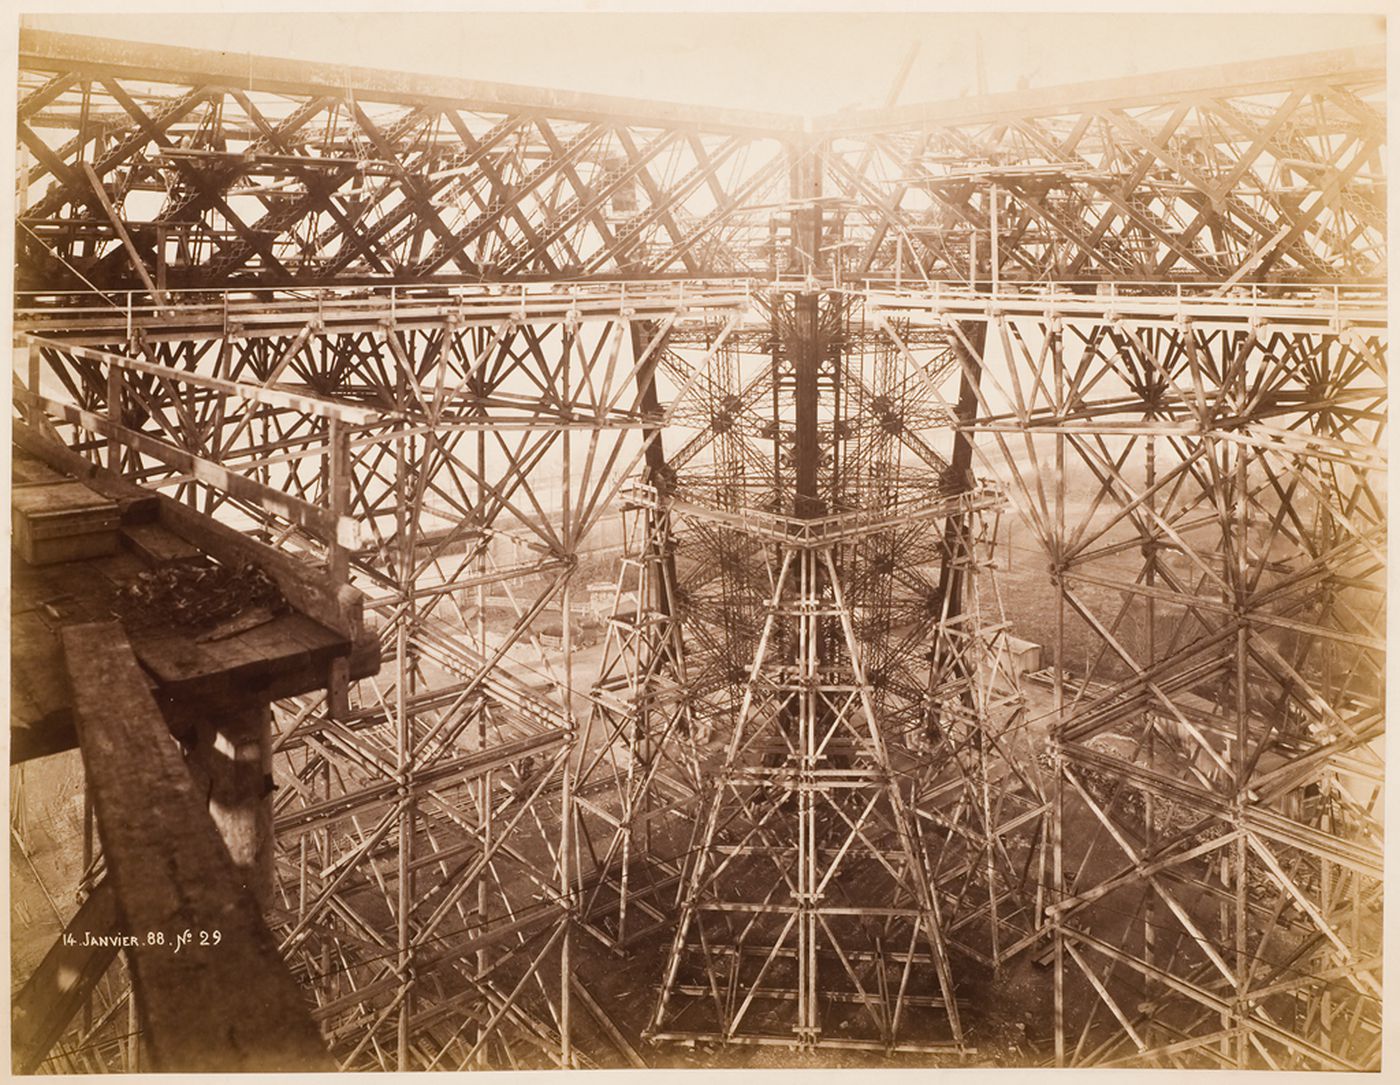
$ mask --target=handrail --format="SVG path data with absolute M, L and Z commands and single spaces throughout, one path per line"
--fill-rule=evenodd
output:
M 749 507 L 733 510 L 721 509 L 689 501 L 677 496 L 664 494 L 655 486 L 638 481 L 631 484 L 620 495 L 624 500 L 641 507 L 659 510 L 664 508 L 679 516 L 701 519 L 743 530 L 747 534 L 798 547 L 820 547 L 885 529 L 893 524 L 967 513 L 979 510 L 1003 507 L 1007 503 L 1003 491 L 994 480 L 981 480 L 974 489 L 952 494 L 941 494 L 900 507 L 855 510 L 811 518 L 802 518 Z
M 382 323 L 390 326 L 424 323 L 471 324 L 485 322 L 594 319 L 747 310 L 752 304 L 752 289 L 746 280 L 597 283 L 593 284 L 521 284 L 474 287 L 395 286 L 391 287 L 265 288 L 250 290 L 169 292 L 159 305 L 138 300 L 134 292 L 126 292 L 124 308 L 62 303 L 64 299 L 79 301 L 88 296 L 85 292 L 18 294 L 14 317 L 17 332 L 40 332 L 65 341 L 98 334 L 104 342 L 130 339 L 138 331 L 169 335 L 201 329 L 235 337 L 293 323 L 317 329 L 351 323 Z

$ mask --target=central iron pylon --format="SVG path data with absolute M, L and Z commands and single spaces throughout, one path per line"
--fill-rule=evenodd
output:
M 963 1040 L 938 906 L 909 802 L 910 767 L 896 765 L 884 739 L 837 567 L 843 549 L 816 536 L 776 547 L 779 562 L 760 640 L 716 785 L 710 793 L 683 883 L 680 914 L 652 1027 L 654 1037 L 912 1050 L 958 1048 Z
M 746 582 L 759 620 L 747 660 L 733 651 L 746 642 L 728 639 L 728 661 L 740 702 L 727 723 L 725 754 L 712 771 L 680 875 L 676 926 L 649 1032 L 652 1039 L 921 1051 L 958 1051 L 965 1046 L 935 875 L 946 831 L 931 822 L 927 840 L 913 809 L 929 767 L 926 708 L 931 688 L 950 674 L 930 623 L 948 615 L 932 575 L 922 584 L 924 609 L 913 640 L 899 647 L 920 649 L 929 668 L 901 691 L 896 664 L 909 662 L 909 651 L 885 652 L 873 680 L 866 661 L 888 643 L 895 567 L 915 556 L 953 568 L 939 534 L 955 535 L 969 500 L 921 438 L 914 468 L 900 463 L 905 414 L 918 405 L 916 387 L 887 351 L 861 352 L 850 334 L 850 302 L 808 290 L 769 297 L 771 362 L 758 377 L 768 395 L 720 395 L 718 429 L 733 431 L 747 399 L 771 458 L 720 455 L 699 503 L 684 506 L 688 521 L 725 530 L 737 514 L 749 537 L 762 538 L 761 553 L 744 562 L 731 548 L 720 578 Z M 819 217 L 807 223 L 809 253 L 822 235 Z M 854 599 L 845 588 L 847 577 L 861 587 Z

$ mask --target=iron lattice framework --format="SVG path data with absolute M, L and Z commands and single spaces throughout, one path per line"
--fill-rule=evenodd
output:
M 16 397 L 18 423 L 269 539 L 362 590 L 386 661 L 379 677 L 278 707 L 278 901 L 269 916 L 344 1068 L 593 1065 L 596 1037 L 573 1011 L 575 935 L 658 960 L 652 1035 L 955 1052 L 977 1042 L 968 977 L 1039 954 L 1052 966 L 1057 1063 L 1367 1068 L 1379 1065 L 1385 378 L 1382 57 L 1359 50 L 813 121 L 255 59 L 224 69 L 204 54 L 25 31 L 20 44 L 17 327 L 30 358 Z M 1000 490 L 999 479 L 1047 557 L 1058 612 L 1047 698 L 1016 681 L 991 566 Z M 625 549 L 597 663 L 579 661 L 580 577 L 592 538 L 621 511 Z M 110 1011 L 77 1044 L 101 1052 L 116 1043 Z
M 976 696 L 995 685 L 995 652 L 972 612 L 959 615 L 944 580 L 954 568 L 971 573 L 970 517 L 999 508 L 998 498 L 957 480 L 924 436 L 949 417 L 929 403 L 930 376 L 955 370 L 942 335 L 922 336 L 926 355 L 912 366 L 884 340 L 864 335 L 860 302 L 838 294 L 788 292 L 767 298 L 768 330 L 716 370 L 707 410 L 689 419 L 707 428 L 686 442 L 667 483 L 651 492 L 675 517 L 687 688 L 704 731 L 725 738 L 709 759 L 696 820 L 676 864 L 676 927 L 651 1028 L 652 1038 L 843 1047 L 881 1051 L 954 1052 L 965 1046 L 947 945 L 950 931 L 992 955 L 1015 940 L 1002 928 L 1032 911 L 1013 904 L 1024 880 L 1002 878 L 1005 843 L 987 818 L 989 789 L 970 734 L 1013 728 L 1016 712 Z M 975 727 L 955 717 L 962 706 L 976 706 Z
M 988 98 L 984 108 L 954 104 L 835 119 L 826 158 L 830 189 L 850 204 L 853 277 L 887 274 L 896 267 L 911 280 L 1098 281 L 1356 281 L 1383 279 L 1385 272 L 1382 71 L 1375 56 L 1336 55 L 1301 64 L 1272 62 L 1207 73 L 1174 73 L 1125 85 L 1090 84 Z
M 309 81 L 302 66 L 267 62 L 250 90 L 248 70 L 209 73 L 207 54 L 154 50 L 156 71 L 137 46 L 87 72 L 62 35 L 28 34 L 20 99 L 20 142 L 27 163 L 21 185 L 35 194 L 20 212 L 20 287 L 142 287 L 120 240 L 114 245 L 109 205 L 119 211 L 131 244 L 160 286 L 223 289 L 236 285 L 336 285 L 360 281 L 465 281 L 592 276 L 630 271 L 687 273 L 753 271 L 762 265 L 736 241 L 738 208 L 781 191 L 787 169 L 780 144 L 757 118 L 745 115 L 717 126 L 616 103 L 569 110 L 542 93 L 446 82 L 417 94 L 389 73 L 331 71 Z
M 141 289 L 147 286 L 129 256 L 138 255 L 152 284 L 169 289 L 573 277 L 634 273 L 688 275 L 798 273 L 817 253 L 791 252 L 779 237 L 803 200 L 820 199 L 828 212 L 820 245 L 837 247 L 847 276 L 978 282 L 991 276 L 1024 281 L 1356 281 L 1384 275 L 1383 66 L 1379 53 L 1355 51 L 1161 76 L 1154 85 L 1093 84 L 945 105 L 825 118 L 806 136 L 796 118 L 671 107 L 365 71 L 262 61 L 218 70 L 204 53 L 127 45 L 100 50 L 82 38 L 26 31 L 21 47 L 19 289 Z M 806 146 L 823 163 L 817 187 L 793 191 L 791 149 Z
M 1380 1041 L 1381 736 L 1384 662 L 1384 306 L 1360 298 L 1333 310 L 1271 298 L 1243 311 L 1215 300 L 1118 299 L 1112 314 L 1065 299 L 1009 300 L 986 311 L 979 297 L 915 302 L 922 319 L 987 322 L 1002 351 L 996 384 L 979 393 L 976 428 L 987 456 L 1008 470 L 1023 513 L 1044 546 L 1059 594 L 1056 723 L 1050 732 L 1056 831 L 1048 909 L 1054 936 L 1058 1057 L 1095 1064 L 1187 1055 L 1214 1065 L 1352 1068 L 1376 1065 Z M 1078 621 L 1096 646 L 1081 676 L 1067 674 L 1065 625 Z M 911 307 L 894 298 L 890 309 L 908 319 Z M 1071 1004 L 1095 1009 L 1067 1020 Z

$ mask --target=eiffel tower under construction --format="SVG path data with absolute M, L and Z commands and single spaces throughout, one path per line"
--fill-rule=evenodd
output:
M 1089 1067 L 1379 1070 L 1381 1060 L 1387 471 L 1386 73 L 1380 44 L 807 118 L 113 40 L 25 27 L 18 37 L 11 612 L 12 1036 L 17 1072 L 797 1067 Z

